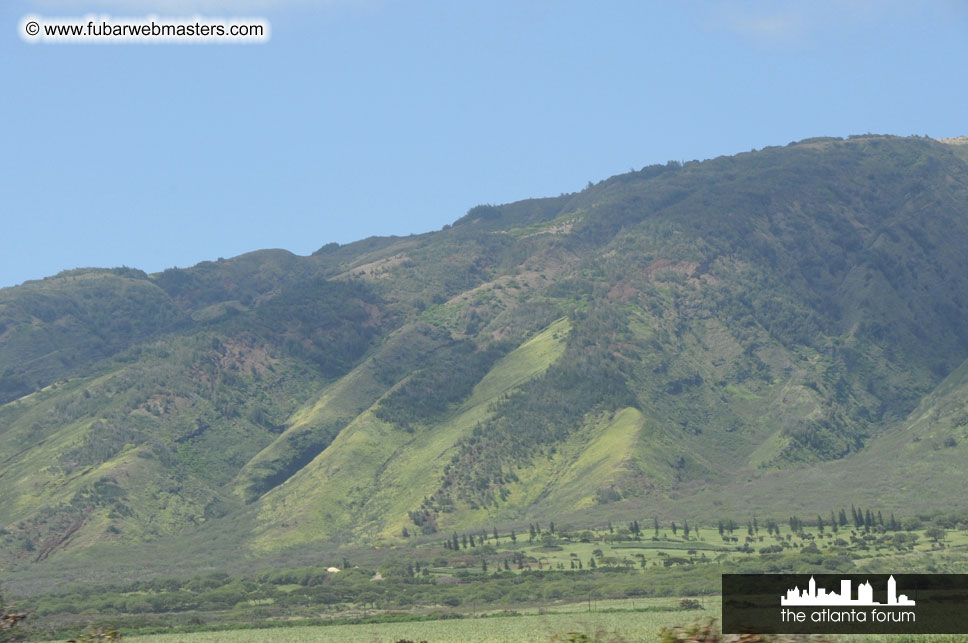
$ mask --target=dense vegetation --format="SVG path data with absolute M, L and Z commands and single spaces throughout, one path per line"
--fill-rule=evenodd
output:
M 285 567 L 313 552 L 366 543 L 388 547 L 485 529 L 525 533 L 529 523 L 624 524 L 647 517 L 708 525 L 711 514 L 758 515 L 777 520 L 794 505 L 809 523 L 833 506 L 878 506 L 884 515 L 964 508 L 963 450 L 968 447 L 968 327 L 965 323 L 968 287 L 968 167 L 961 149 L 925 138 L 861 137 L 807 141 L 708 161 L 646 167 L 559 197 L 477 207 L 436 233 L 326 245 L 308 258 L 270 250 L 149 275 L 134 269 L 82 269 L 0 291 L 0 559 L 10 586 L 25 594 L 47 591 L 69 572 L 111 578 L 136 551 L 177 552 L 180 566 L 224 569 L 256 561 Z M 171 562 L 158 558 L 141 571 L 149 579 Z

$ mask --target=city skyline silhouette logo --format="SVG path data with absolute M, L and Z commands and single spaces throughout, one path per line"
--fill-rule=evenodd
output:
M 852 598 L 852 582 L 848 579 L 841 579 L 840 584 L 840 592 L 828 592 L 823 588 L 817 588 L 815 578 L 811 576 L 807 588 L 800 590 L 798 586 L 787 590 L 786 595 L 780 597 L 782 606 L 914 606 L 916 602 L 903 594 L 897 595 L 896 581 L 892 574 L 887 581 L 887 603 L 873 601 L 874 590 L 869 581 L 861 584 L 857 587 L 857 599 Z

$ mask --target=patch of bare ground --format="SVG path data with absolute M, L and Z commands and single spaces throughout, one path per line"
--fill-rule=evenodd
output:
M 485 293 L 493 294 L 502 303 L 507 304 L 517 298 L 520 293 L 547 285 L 556 277 L 578 262 L 577 257 L 560 256 L 548 253 L 530 258 L 526 264 L 519 266 L 515 273 L 503 275 L 456 295 L 446 305 L 454 305 L 471 301 Z
M 709 264 L 703 264 L 693 261 L 676 261 L 660 258 L 651 262 L 643 271 L 646 278 L 651 281 L 659 280 L 663 275 L 678 274 L 687 277 L 687 282 L 693 285 L 712 285 L 718 283 L 719 279 L 708 272 Z M 625 303 L 644 295 L 642 291 L 634 287 L 631 279 L 621 279 L 608 291 L 607 298 Z M 615 253 L 612 251 L 603 256 L 607 257 Z
M 157 416 L 167 415 L 174 410 L 181 410 L 190 404 L 190 400 L 184 397 L 159 393 L 152 395 L 138 408 L 133 410 L 131 414 L 145 414 Z
M 687 277 L 692 277 L 699 266 L 699 263 L 694 261 L 674 261 L 667 259 L 660 258 L 651 262 L 645 269 L 646 276 L 650 279 L 655 279 L 658 274 L 665 273 L 673 273 L 685 275 Z
M 269 366 L 278 360 L 271 357 L 265 347 L 260 345 L 252 345 L 240 340 L 226 340 L 222 342 L 223 350 L 218 359 L 219 366 L 223 369 L 229 369 L 245 373 L 262 375 L 267 371 Z
M 233 371 L 238 373 L 264 375 L 270 370 L 270 366 L 276 363 L 278 359 L 271 356 L 266 347 L 247 342 L 244 338 L 222 339 L 218 348 L 213 348 L 202 362 L 196 363 L 190 370 L 191 377 L 197 382 L 213 386 L 222 371 Z
M 573 219 L 568 221 L 562 222 L 541 230 L 521 236 L 522 239 L 546 234 L 559 235 L 570 234 L 577 219 Z
M 401 253 L 375 261 L 357 266 L 356 266 L 333 277 L 332 280 L 345 280 L 355 278 L 361 278 L 365 280 L 374 280 L 387 278 L 391 276 L 391 271 L 395 268 L 410 260 L 410 257 L 404 253 Z
M 643 293 L 631 285 L 628 280 L 622 280 L 610 289 L 607 296 L 610 299 L 619 301 L 626 304 L 629 300 L 636 298 Z

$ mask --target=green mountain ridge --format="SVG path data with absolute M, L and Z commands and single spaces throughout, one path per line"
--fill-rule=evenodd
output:
M 958 505 L 968 438 L 966 294 L 968 290 L 968 165 L 959 146 L 922 138 L 864 137 L 815 139 L 709 161 L 646 167 L 559 197 L 476 207 L 440 232 L 326 245 L 308 258 L 273 249 L 151 275 L 129 268 L 75 270 L 0 291 L 0 564 L 20 569 L 71 564 L 89 550 L 122 552 L 146 542 L 177 542 L 194 534 L 230 530 L 249 556 L 277 555 L 316 543 L 397 542 L 404 536 L 550 519 L 588 521 L 658 514 L 699 520 L 733 512 L 786 515 L 793 510 L 828 512 L 832 503 L 859 502 L 921 511 Z

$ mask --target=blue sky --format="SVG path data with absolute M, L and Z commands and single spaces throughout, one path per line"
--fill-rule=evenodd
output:
M 0 4 L 0 126 L 3 130 L 0 170 L 0 288 L 80 266 L 134 266 L 150 272 L 275 246 L 306 255 L 328 242 L 437 230 L 479 203 L 501 203 L 580 190 L 589 182 L 654 163 L 709 158 L 821 135 L 843 136 L 868 132 L 941 137 L 968 134 L 968 3 L 953 0 L 768 2 L 460 0 L 167 0 L 16 0 Z M 162 15 L 263 16 L 272 23 L 271 40 L 265 45 L 85 44 L 29 44 L 20 39 L 17 26 L 24 15 L 76 17 L 91 13 L 124 16 Z

